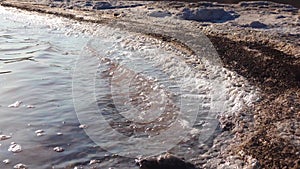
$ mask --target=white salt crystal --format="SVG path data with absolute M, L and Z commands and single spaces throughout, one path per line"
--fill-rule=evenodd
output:
M 10 139 L 11 137 L 12 136 L 4 135 L 0 135 L 0 141 Z
M 29 168 L 25 165 L 20 163 L 18 165 L 17 163 L 14 167 L 14 169 L 27 169 Z
M 84 129 L 88 127 L 87 125 L 83 124 L 81 124 L 80 126 L 79 124 L 79 128 Z
M 22 147 L 20 145 L 13 142 L 12 143 L 9 148 L 8 151 L 15 153 L 18 153 L 22 151 Z
M 5 159 L 4 161 L 3 159 L 3 163 L 8 164 L 10 163 L 10 160 L 9 159 Z
M 35 132 L 36 134 L 40 133 L 44 133 L 44 131 L 42 130 L 36 130 Z
M 23 103 L 20 101 L 16 101 L 16 102 L 7 106 L 10 108 L 17 108 Z
M 61 147 L 55 147 L 53 150 L 57 152 L 63 152 L 65 150 Z

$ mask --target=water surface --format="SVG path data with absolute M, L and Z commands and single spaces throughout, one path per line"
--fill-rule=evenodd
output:
M 122 157 L 103 149 L 97 144 L 79 127 L 81 123 L 78 119 L 74 106 L 74 82 L 74 72 L 84 74 L 78 78 L 83 78 L 84 85 L 91 84 L 96 98 L 90 103 L 97 104 L 99 109 L 107 110 L 101 113 L 108 119 L 116 120 L 111 126 L 119 127 L 120 132 L 129 137 L 148 137 L 149 133 L 145 133 L 148 127 L 156 127 L 155 132 L 163 125 L 167 127 L 168 123 L 159 123 L 155 126 L 142 127 L 138 134 L 132 134 L 132 124 L 119 115 L 113 115 L 117 108 L 112 99 L 112 94 L 118 97 L 118 91 L 110 89 L 109 73 L 113 73 L 113 65 L 100 64 L 105 56 L 113 61 L 122 63 L 129 68 L 141 69 L 143 74 L 135 78 L 144 79 L 146 86 L 150 84 L 154 85 L 154 78 L 160 82 L 158 87 L 152 86 L 152 88 L 161 88 L 166 85 L 171 92 L 176 93 L 176 83 L 171 83 L 166 73 L 156 67 L 169 67 L 154 63 L 155 59 L 150 56 L 161 58 L 174 57 L 172 51 L 167 52 L 151 42 L 144 44 L 144 39 L 136 40 L 136 35 L 126 32 L 93 24 L 83 24 L 66 19 L 0 7 L 0 58 L 0 134 L 11 135 L 11 139 L 1 141 L 0 152 L 0 160 L 9 159 L 9 164 L 0 163 L 0 168 L 11 168 L 18 163 L 26 164 L 30 168 L 72 168 L 79 166 L 90 167 L 89 162 L 93 159 L 99 160 L 97 164 L 91 166 L 105 168 L 136 168 L 133 158 Z M 95 130 L 95 134 L 100 134 L 108 146 L 118 148 L 118 141 L 114 135 Z M 75 97 L 79 97 L 84 105 L 89 104 L 83 97 L 92 93 L 84 90 L 75 90 Z M 8 148 L 12 141 L 22 146 L 22 152 L 18 153 L 9 152 Z M 176 152 L 187 155 L 199 153 L 187 146 Z M 95 75 L 85 81 L 84 78 L 89 76 L 89 68 L 98 67 Z M 88 115 L 90 105 L 83 110 L 83 118 L 92 119 L 95 117 Z M 59 153 L 52 150 L 57 146 L 62 147 L 65 151 Z M 135 145 L 140 149 L 150 150 L 153 148 L 143 145 Z M 45 135 L 37 137 L 36 130 L 43 130 Z M 9 107 L 17 101 L 23 103 L 17 107 Z M 90 45 L 91 39 L 95 39 L 95 33 L 97 37 L 94 46 Z M 151 83 L 146 82 L 148 76 L 153 78 Z M 178 104 L 178 99 L 173 98 L 174 105 Z M 81 67 L 80 63 L 88 63 L 88 66 Z M 136 87 L 132 86 L 132 92 L 137 93 Z M 97 49 L 97 54 L 93 53 L 91 49 Z M 172 112 L 167 119 L 173 119 Z M 148 64 L 152 58 L 153 64 Z M 130 150 L 125 147 L 123 151 Z M 138 75 L 142 72 L 134 72 Z M 155 109 L 161 107 L 156 105 Z M 143 107 L 139 107 L 141 112 Z M 97 113 L 94 109 L 92 113 Z M 121 151 L 117 148 L 116 152 Z M 172 107 L 170 102 L 170 111 Z

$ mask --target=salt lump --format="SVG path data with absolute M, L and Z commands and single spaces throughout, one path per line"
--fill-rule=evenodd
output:
M 90 165 L 97 164 L 95 163 L 100 163 L 102 161 L 98 160 L 91 160 L 89 164 Z
M 16 165 L 15 164 L 14 169 L 27 169 L 29 168 L 25 165 L 20 163 Z
M 65 150 L 61 147 L 55 147 L 53 150 L 57 152 L 63 152 Z
M 16 101 L 16 102 L 7 106 L 10 108 L 17 108 L 23 103 L 20 101 Z
M 89 128 L 88 127 L 88 126 L 84 124 L 82 124 L 78 127 L 81 129 Z
M 12 136 L 4 135 L 0 135 L 0 141 L 10 139 L 11 137 Z
M 10 163 L 10 160 L 9 159 L 5 159 L 4 161 L 3 159 L 3 163 L 8 164 Z
M 223 22 L 234 19 L 238 16 L 234 13 L 228 12 L 221 8 L 204 8 L 194 9 L 184 8 L 180 14 L 178 14 L 181 19 L 198 21 L 201 22 Z
M 62 136 L 64 134 L 59 132 L 55 134 L 58 136 Z
M 35 132 L 37 136 L 41 136 L 45 135 L 44 131 L 42 130 L 36 130 Z
M 31 105 L 27 105 L 27 108 L 35 108 L 35 106 Z
M 20 145 L 13 142 L 12 142 L 8 150 L 9 151 L 14 153 L 18 153 L 22 151 L 22 147 Z
M 36 130 L 35 132 L 36 134 L 40 133 L 44 133 L 44 131 L 42 130 Z

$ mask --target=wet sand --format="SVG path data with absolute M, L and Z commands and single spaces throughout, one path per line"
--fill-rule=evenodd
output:
M 244 8 L 241 4 L 234 5 L 170 2 L 145 2 L 127 2 L 133 7 L 113 9 L 98 10 L 82 7 L 72 7 L 65 5 L 46 5 L 12 1 L 1 1 L 2 6 L 9 6 L 27 10 L 57 15 L 85 22 L 93 22 L 109 25 L 113 27 L 121 27 L 125 25 L 131 25 L 130 30 L 137 32 L 141 32 L 143 24 L 162 25 L 167 28 L 167 23 L 180 24 L 186 28 L 195 31 L 203 31 L 209 38 L 215 47 L 225 67 L 247 79 L 253 85 L 261 90 L 261 98 L 251 106 L 247 106 L 231 115 L 219 118 L 222 128 L 222 133 L 213 141 L 215 146 L 205 153 L 194 159 L 185 159 L 200 168 L 224 168 L 229 167 L 246 168 L 299 168 L 300 138 L 300 88 L 300 83 L 299 10 L 286 5 L 274 4 L 244 4 Z M 173 15 L 180 14 L 182 8 L 187 7 L 191 9 L 204 6 L 212 6 L 232 10 L 241 16 L 232 19 L 220 21 L 216 23 L 210 21 L 200 22 L 188 20 L 165 19 L 164 13 L 159 13 L 164 17 L 151 17 L 151 21 L 143 18 L 158 11 L 169 11 Z M 185 43 L 156 32 L 152 36 L 173 44 L 187 51 L 191 50 Z M 256 14 L 260 11 L 264 11 L 258 17 L 265 18 L 262 22 L 269 28 L 257 28 L 247 25 L 256 20 Z M 278 25 L 272 24 L 273 20 L 267 20 L 271 12 L 277 18 Z M 251 19 L 245 23 L 243 18 L 247 17 Z M 135 4 L 143 4 L 136 7 Z M 280 20 L 280 16 L 285 17 Z

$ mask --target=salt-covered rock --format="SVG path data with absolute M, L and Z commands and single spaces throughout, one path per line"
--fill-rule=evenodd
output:
M 182 12 L 178 15 L 180 19 L 191 20 L 202 22 L 224 22 L 226 21 L 235 19 L 238 15 L 237 15 L 234 13 L 223 10 L 225 9 L 219 8 L 204 8 L 194 9 L 186 8 L 182 10 Z
M 27 169 L 29 168 L 25 165 L 20 163 L 18 165 L 17 163 L 14 167 L 14 169 Z
M 161 18 L 168 17 L 172 15 L 170 12 L 166 11 L 154 11 L 150 13 L 149 12 L 148 16 Z
M 10 162 L 10 160 L 8 159 L 6 159 L 4 160 L 3 161 L 4 164 L 9 164 Z
M 36 130 L 35 132 L 38 137 L 45 135 L 44 130 Z
M 64 134 L 59 132 L 55 134 L 58 136 L 62 136 Z
M 89 6 L 93 6 L 93 5 L 92 1 L 86 1 L 84 6 L 89 7 Z
M 27 105 L 27 108 L 35 108 L 35 106 L 33 105 Z
M 4 135 L 0 135 L 0 141 L 10 139 L 11 137 L 12 136 Z
M 36 134 L 38 137 L 43 136 L 46 134 L 44 133 L 38 133 Z
M 79 128 L 83 129 L 88 128 L 88 126 L 84 124 L 80 124 L 82 125 L 79 125 Z
M 112 5 L 108 2 L 103 2 L 105 1 L 101 2 L 96 2 L 93 7 L 93 9 L 99 10 L 104 9 L 111 9 L 112 7 Z
M 63 152 L 65 150 L 61 147 L 56 147 L 52 149 L 55 151 L 58 152 Z
M 44 133 L 44 130 L 36 130 L 35 132 L 36 134 L 40 133 Z
M 170 154 L 167 154 L 160 156 L 157 158 L 138 159 L 136 160 L 136 164 L 140 166 L 141 169 L 158 169 L 162 168 L 183 169 L 196 169 L 194 165 L 183 160 L 177 157 Z
M 240 2 L 239 5 L 239 6 L 244 7 L 250 7 L 251 5 L 251 7 L 266 6 L 271 5 L 271 2 L 265 1 L 254 2 L 250 2 L 242 1 L 244 2 Z
M 10 108 L 17 108 L 23 103 L 20 101 L 16 101 L 16 102 L 7 106 Z
M 267 28 L 267 25 L 258 21 L 254 21 L 250 23 L 249 26 L 249 27 L 256 28 Z
M 94 164 L 102 162 L 99 160 L 94 159 L 96 160 L 90 160 L 90 161 L 89 165 L 93 165 Z
M 13 142 L 12 142 L 9 148 L 8 147 L 8 151 L 15 153 L 18 153 L 22 151 L 22 149 L 21 145 L 17 144 Z

